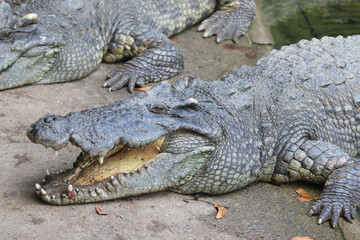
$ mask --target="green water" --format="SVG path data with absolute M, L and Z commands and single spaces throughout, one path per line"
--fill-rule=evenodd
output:
M 360 34 L 360 0 L 258 0 L 257 3 L 261 6 L 270 29 L 276 43 L 275 48 L 279 48 L 284 45 L 288 45 L 297 42 L 302 39 L 320 38 L 324 36 L 336 36 L 341 35 L 345 36 L 357 34 Z

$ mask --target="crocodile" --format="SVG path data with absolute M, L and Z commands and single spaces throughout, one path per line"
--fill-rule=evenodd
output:
M 0 3 L 0 90 L 36 83 L 41 84 L 59 83 L 81 79 L 95 70 L 102 61 L 110 63 L 127 60 L 124 64 L 107 74 L 107 81 L 103 84 L 110 92 L 128 86 L 129 91 L 133 92 L 134 86 L 142 86 L 147 83 L 169 79 L 181 73 L 184 67 L 183 55 L 180 49 L 168 38 L 199 22 L 213 13 L 210 17 L 203 21 L 197 29 L 204 32 L 204 37 L 209 37 L 216 34 L 218 42 L 229 39 L 237 42 L 239 37 L 247 32 L 255 17 L 255 3 L 251 0 L 135 0 L 131 1 L 123 0 L 48 0 L 14 1 L 8 0 Z
M 360 204 L 360 160 L 356 158 L 360 149 L 360 35 L 346 37 L 325 37 L 321 39 L 303 40 L 295 44 L 273 51 L 267 56 L 262 57 L 255 66 L 244 66 L 234 69 L 217 81 L 207 82 L 194 77 L 182 78 L 172 85 L 166 81 L 149 90 L 106 106 L 70 113 L 65 116 L 45 115 L 27 129 L 27 136 L 32 142 L 52 148 L 57 151 L 71 143 L 81 149 L 81 153 L 71 168 L 59 174 L 48 172 L 42 184 L 35 183 L 36 194 L 47 203 L 59 205 L 94 202 L 166 190 L 187 194 L 201 193 L 220 194 L 236 190 L 257 181 L 270 181 L 279 183 L 302 180 L 324 185 L 323 191 L 311 207 L 309 215 L 319 215 L 318 224 L 330 220 L 334 228 L 341 216 L 351 223 Z

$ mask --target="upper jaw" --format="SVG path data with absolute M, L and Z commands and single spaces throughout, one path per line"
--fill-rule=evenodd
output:
M 154 99 L 162 98 L 161 94 L 165 94 L 164 99 L 170 101 L 169 94 L 170 84 L 163 83 L 152 89 L 146 93 L 103 107 L 76 112 L 71 113 L 64 117 L 53 115 L 49 115 L 42 118 L 30 126 L 28 133 L 29 139 L 35 143 L 39 143 L 51 148 L 58 150 L 66 146 L 69 141 L 80 148 L 83 152 L 87 153 L 91 156 L 105 157 L 114 146 L 121 144 L 126 144 L 131 147 L 138 147 L 154 141 L 166 135 L 181 129 L 188 129 L 208 137 L 215 136 L 215 128 L 220 129 L 215 126 L 210 126 L 211 123 L 201 120 L 201 115 L 181 117 L 163 114 L 159 114 L 149 111 L 149 106 Z

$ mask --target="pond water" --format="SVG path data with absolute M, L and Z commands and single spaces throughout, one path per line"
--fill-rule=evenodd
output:
M 263 11 L 267 22 L 276 44 L 274 48 L 279 48 L 284 45 L 288 45 L 297 42 L 302 39 L 320 38 L 324 36 L 334 36 L 343 35 L 344 37 L 349 35 L 360 34 L 360 0 L 258 0 L 257 2 Z

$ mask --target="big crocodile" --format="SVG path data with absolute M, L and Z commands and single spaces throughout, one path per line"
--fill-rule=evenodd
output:
M 180 49 L 167 38 L 195 24 L 209 15 L 217 9 L 210 17 L 203 21 L 197 30 L 204 31 L 204 37 L 210 37 L 216 33 L 218 42 L 228 38 L 237 41 L 240 36 L 246 33 L 255 16 L 255 3 L 251 0 L 131 0 L 43 0 L 21 1 L 0 0 L 0 90 L 34 83 L 41 84 L 57 83 L 76 80 L 85 77 L 97 68 L 102 60 L 106 62 L 128 61 L 107 75 L 108 80 L 103 84 L 111 92 L 127 85 L 131 93 L 135 85 L 142 86 L 149 82 L 155 82 L 171 78 L 182 72 L 183 68 L 183 57 Z
M 280 182 L 304 180 L 325 185 L 323 192 L 311 207 L 310 215 L 319 214 L 318 224 L 331 219 L 332 227 L 336 226 L 340 216 L 351 222 L 360 203 L 360 160 L 356 158 L 360 148 L 360 35 L 348 37 L 325 37 L 321 39 L 303 40 L 296 44 L 272 51 L 268 56 L 261 58 L 255 66 L 241 66 L 215 82 L 205 82 L 193 77 L 184 78 L 172 85 L 165 81 L 152 89 L 107 106 L 70 113 L 66 116 L 46 115 L 30 126 L 27 133 L 30 140 L 56 150 L 63 148 L 70 142 L 83 150 L 72 168 L 60 174 L 47 172 L 43 185 L 36 184 L 36 194 L 48 203 L 59 205 L 100 201 L 166 190 L 187 194 L 199 193 L 218 194 L 234 191 L 258 180 Z

